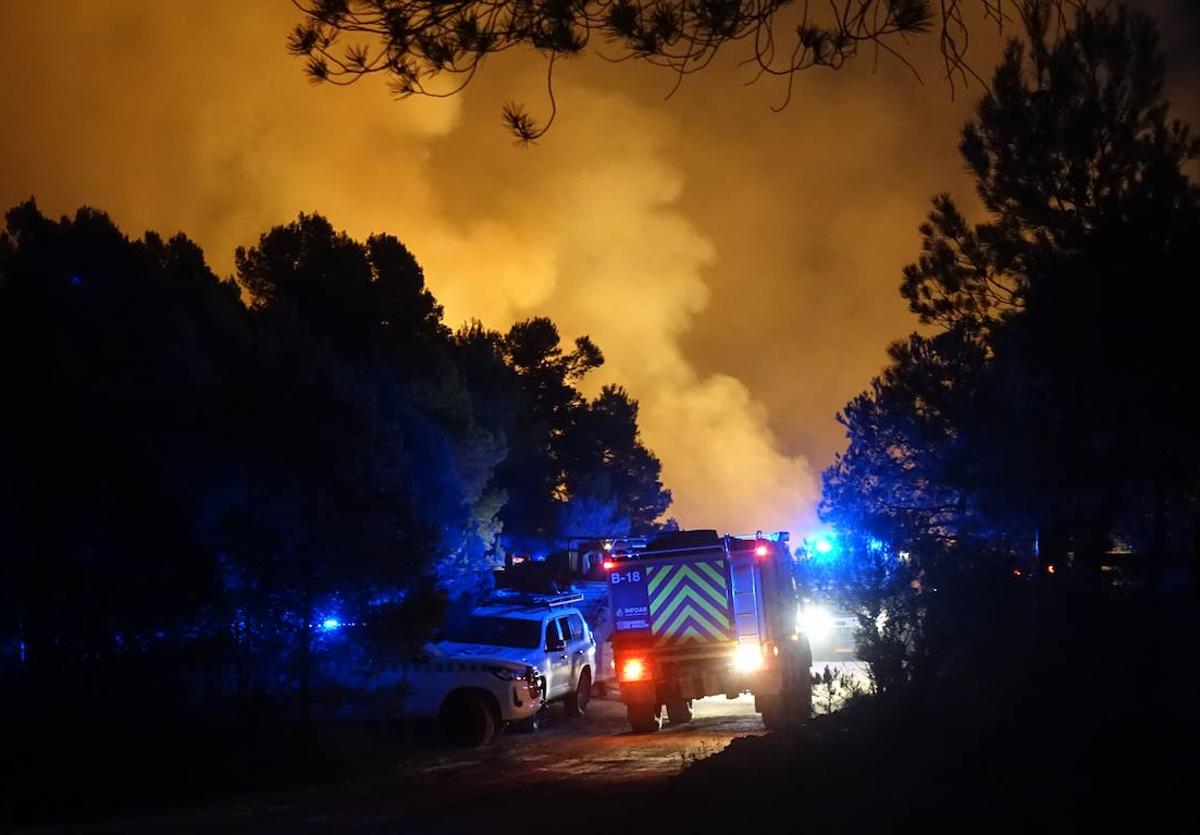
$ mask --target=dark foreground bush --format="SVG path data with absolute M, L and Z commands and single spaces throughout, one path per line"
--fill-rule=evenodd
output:
M 44 709 L 26 717 L 8 716 L 4 724 L 4 762 L 0 769 L 0 829 L 4 824 L 98 819 L 139 808 L 165 809 L 199 800 L 292 787 L 339 782 L 397 761 L 396 731 L 373 722 L 285 721 L 265 710 L 260 715 L 243 705 L 236 711 L 213 710 L 191 716 L 88 711 L 52 714 Z
M 1075 831 L 1200 831 L 1200 805 L 1195 804 L 1200 719 L 1197 715 L 1196 620 L 1193 597 L 1114 598 L 1108 591 L 1061 588 L 1024 589 L 1023 603 L 1002 616 L 984 607 L 944 644 L 945 660 L 932 684 L 893 698 L 865 698 L 792 734 L 736 741 L 725 753 L 694 766 L 646 809 L 645 831 L 755 831 Z

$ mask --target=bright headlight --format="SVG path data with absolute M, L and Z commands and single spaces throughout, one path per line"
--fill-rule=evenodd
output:
M 733 658 L 733 666 L 735 671 L 741 673 L 748 673 L 756 671 L 762 667 L 763 659 L 760 645 L 747 643 L 738 645 Z
M 824 607 L 819 605 L 809 605 L 805 609 L 800 619 L 801 630 L 812 640 L 823 640 L 831 636 L 835 628 L 835 623 L 832 613 Z

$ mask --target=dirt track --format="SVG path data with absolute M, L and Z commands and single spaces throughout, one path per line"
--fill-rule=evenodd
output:
M 534 734 L 507 733 L 487 748 L 464 751 L 431 744 L 403 752 L 403 760 L 391 773 L 339 787 L 293 791 L 124 819 L 106 824 L 37 832 L 122 833 L 353 833 L 431 833 L 532 831 L 537 833 L 589 829 L 606 821 L 620 821 L 624 811 L 650 796 L 656 784 L 679 773 L 688 763 L 722 751 L 734 738 L 765 733 L 750 696 L 732 700 L 717 698 L 697 701 L 694 721 L 687 726 L 667 727 L 655 735 L 634 735 L 628 731 L 621 702 L 594 698 L 584 720 L 566 721 L 561 708 L 553 705 L 542 729 Z
M 339 786 L 292 790 L 123 818 L 109 823 L 67 828 L 27 830 L 31 833 L 69 832 L 90 835 L 194 835 L 224 833 L 378 835 L 400 833 L 520 832 L 524 833 L 587 832 L 611 825 L 625 829 L 641 804 L 652 802 L 656 788 L 693 762 L 717 754 L 737 738 L 765 734 L 751 695 L 732 700 L 718 697 L 696 701 L 693 722 L 644 736 L 629 732 L 623 704 L 614 699 L 593 699 L 583 720 L 566 720 L 561 706 L 552 705 L 541 730 L 531 734 L 507 732 L 487 747 L 473 750 L 453 749 L 439 742 L 424 742 L 398 750 L 396 767 L 375 776 Z M 861 676 L 859 664 L 840 662 L 832 665 Z M 825 662 L 817 663 L 813 672 L 820 672 Z

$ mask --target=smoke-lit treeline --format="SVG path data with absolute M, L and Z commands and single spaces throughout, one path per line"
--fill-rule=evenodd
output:
M 499 123 L 499 103 L 515 96 L 536 111 L 545 104 L 540 61 L 516 53 L 491 62 L 463 98 L 394 102 L 381 84 L 312 88 L 282 46 L 296 12 L 288 2 L 179 4 L 77 1 L 62 5 L 22 4 L 8 11 L 0 59 L 6 83 L 1 106 L 7 128 L 0 140 L 0 201 L 9 204 L 34 194 L 51 214 L 86 203 L 104 206 L 125 229 L 187 229 L 220 273 L 232 271 L 232 251 L 246 233 L 316 209 L 357 236 L 384 230 L 405 239 L 421 259 L 452 324 L 474 317 L 500 328 L 528 315 L 551 314 L 569 336 L 588 332 L 604 345 L 609 363 L 593 384 L 621 379 L 642 402 L 646 442 L 661 455 L 683 524 L 796 527 L 812 516 L 816 472 L 840 442 L 832 415 L 883 362 L 885 345 L 913 327 L 895 290 L 900 265 L 911 259 L 928 197 L 960 176 L 953 144 L 974 92 L 950 100 L 933 43 L 917 45 L 913 56 L 924 86 L 895 61 L 863 59 L 843 72 L 802 74 L 786 112 L 770 113 L 783 94 L 779 85 L 745 86 L 733 56 L 691 79 L 666 103 L 671 78 L 641 66 L 608 64 L 593 57 L 558 67 L 560 120 L 535 149 L 513 148 Z M 993 62 L 999 43 L 981 34 L 972 51 L 984 70 Z

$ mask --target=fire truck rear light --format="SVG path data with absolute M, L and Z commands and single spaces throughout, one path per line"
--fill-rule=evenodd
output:
M 743 673 L 755 672 L 763 667 L 762 647 L 757 644 L 746 643 L 738 646 L 733 657 L 733 665 L 736 672 Z
M 603 567 L 606 571 L 611 570 L 616 566 L 616 562 L 612 560 L 604 560 L 603 563 Z
M 620 673 L 619 680 L 628 682 L 642 681 L 648 679 L 648 669 L 643 659 L 639 658 L 628 658 L 623 661 L 620 668 Z
M 766 557 L 768 553 L 768 547 L 765 545 L 758 545 L 755 549 L 755 554 L 759 557 Z

